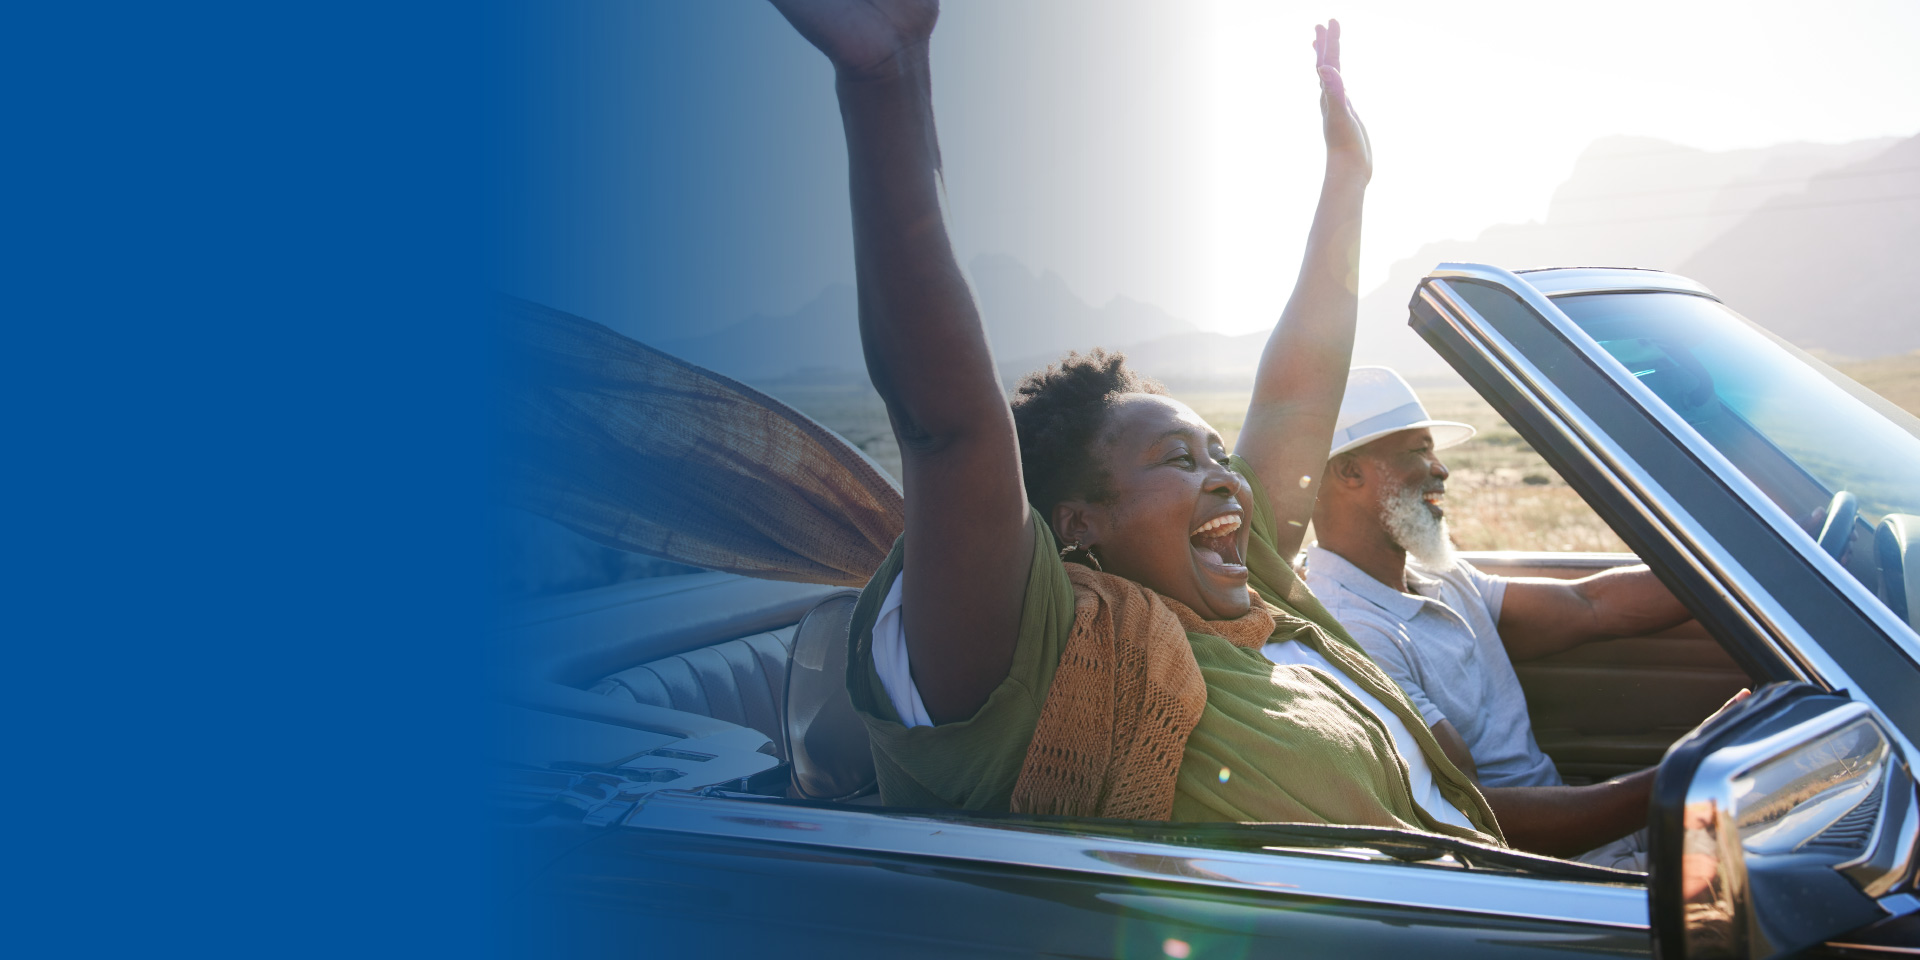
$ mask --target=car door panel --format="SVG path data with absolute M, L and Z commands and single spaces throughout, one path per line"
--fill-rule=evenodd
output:
M 1751 682 L 1711 638 L 1643 637 L 1597 643 L 1557 656 L 1516 665 L 1541 749 L 1551 757 L 1569 783 L 1591 782 L 1657 765 L 1668 746 Z
M 1646 956 L 1651 948 L 1644 926 L 1583 923 L 1551 918 L 1491 915 L 1396 904 L 1395 873 L 1439 869 L 1385 864 L 1368 900 L 1303 896 L 1277 881 L 1266 891 L 1226 886 L 1205 874 L 1206 851 L 1169 849 L 1173 876 L 1185 865 L 1189 879 L 1155 879 L 1035 867 L 1017 862 L 886 853 L 803 842 L 783 843 L 647 830 L 617 829 L 558 858 L 528 889 L 532 910 L 517 953 L 542 956 L 695 955 L 718 952 L 736 956 L 1093 957 L 1269 956 L 1345 958 L 1417 951 L 1423 958 L 1535 957 L 1561 955 Z

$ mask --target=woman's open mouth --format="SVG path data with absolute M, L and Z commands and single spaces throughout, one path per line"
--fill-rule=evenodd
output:
M 1236 512 L 1213 518 L 1194 529 L 1190 536 L 1190 543 L 1201 564 L 1231 575 L 1245 573 L 1245 568 L 1237 533 L 1243 524 L 1242 516 Z

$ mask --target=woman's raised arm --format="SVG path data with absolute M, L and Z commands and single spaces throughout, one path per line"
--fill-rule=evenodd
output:
M 861 338 L 870 377 L 885 403 L 902 453 L 905 494 L 904 625 L 913 679 L 930 717 L 938 724 L 971 717 L 1009 673 L 1035 535 L 1024 493 L 1013 419 L 991 358 L 977 309 L 952 253 L 940 202 L 940 159 L 932 112 L 928 42 L 939 11 L 935 0 L 772 0 L 783 15 L 833 62 L 847 142 Z
M 1347 100 L 1340 68 L 1340 25 L 1334 20 L 1324 27 L 1316 27 L 1316 50 L 1327 157 L 1322 191 L 1294 292 L 1264 350 L 1247 416 L 1235 449 L 1261 479 L 1278 527 L 1278 547 L 1283 557 L 1291 557 L 1302 543 L 1329 451 L 1350 364 L 1357 311 L 1358 264 L 1364 191 L 1373 169 L 1366 131 Z

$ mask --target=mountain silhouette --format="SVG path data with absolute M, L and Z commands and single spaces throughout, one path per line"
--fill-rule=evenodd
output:
M 864 369 L 857 322 L 857 297 L 852 285 L 834 282 L 793 314 L 774 317 L 756 315 L 708 335 L 656 344 L 660 349 L 694 363 L 740 380 L 759 381 L 800 373 L 849 373 Z
M 1920 324 L 1895 286 L 1920 248 L 1920 136 L 1836 144 L 1797 143 L 1713 153 L 1649 138 L 1609 137 L 1591 143 L 1552 198 L 1544 222 L 1494 225 L 1473 239 L 1436 242 L 1391 266 L 1388 280 L 1361 299 L 1354 362 L 1395 366 L 1410 377 L 1452 379 L 1454 373 L 1406 324 L 1408 302 L 1420 278 L 1442 261 L 1484 262 L 1512 269 L 1540 266 L 1637 266 L 1671 270 L 1701 281 L 1744 314 L 1793 342 L 1850 356 L 1876 357 L 1920 348 Z M 1173 386 L 1239 389 L 1249 385 L 1267 333 L 1232 336 L 1204 332 L 1152 305 L 1118 296 L 1097 307 L 1078 297 L 1057 273 L 1034 270 L 1008 255 L 982 255 L 967 270 L 1003 380 L 1009 385 L 1067 353 L 1099 346 L 1126 351 L 1135 367 Z M 834 283 L 791 315 L 751 317 L 711 334 L 658 344 L 671 353 L 737 378 L 760 381 L 812 376 L 835 380 L 864 379 L 854 288 Z
M 1701 282 L 1731 306 L 1770 331 L 1798 345 L 1861 358 L 1873 358 L 1920 349 L 1920 317 L 1906 284 L 1920 251 L 1920 135 L 1901 141 L 1874 157 L 1814 176 L 1801 192 L 1773 197 L 1682 263 L 1677 271 Z
M 1407 305 L 1420 278 L 1444 261 L 1481 262 L 1513 269 L 1546 266 L 1637 266 L 1676 271 L 1707 283 L 1740 310 L 1745 302 L 1687 270 L 1688 260 L 1718 238 L 1745 230 L 1746 218 L 1769 203 L 1799 194 L 1818 175 L 1868 160 L 1901 141 L 1891 137 L 1836 145 L 1798 143 L 1712 153 L 1645 137 L 1607 137 L 1596 141 L 1583 152 L 1571 176 L 1555 191 L 1545 222 L 1495 225 L 1474 239 L 1436 242 L 1391 266 L 1388 280 L 1361 300 L 1355 354 L 1355 364 L 1387 364 L 1411 375 L 1447 374 L 1448 366 L 1407 327 Z
M 1119 296 L 1096 308 L 1077 296 L 1055 272 L 1035 272 L 1008 255 L 985 255 L 975 258 L 968 271 L 994 355 L 1001 358 L 1038 358 L 1038 362 L 1021 370 L 1035 369 L 1073 350 L 1110 347 L 1193 332 L 1193 326 L 1152 305 Z M 757 315 L 711 334 L 659 344 L 660 348 L 697 364 L 740 379 L 758 381 L 800 374 L 826 375 L 863 373 L 864 367 L 857 326 L 857 297 L 851 285 L 834 283 L 794 313 L 776 317 Z
M 1128 358 L 1130 367 L 1175 389 L 1230 389 L 1250 386 L 1269 333 L 1265 331 L 1235 336 L 1203 331 L 1190 331 L 1144 341 L 1116 345 Z M 999 369 L 1004 383 L 1011 387 L 1023 376 L 1059 359 L 1059 353 L 1030 355 L 1000 362 Z

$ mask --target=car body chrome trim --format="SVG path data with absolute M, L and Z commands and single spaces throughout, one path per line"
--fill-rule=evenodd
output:
M 1824 945 L 1832 949 L 1841 949 L 1866 954 L 1882 954 L 1892 957 L 1920 957 L 1920 947 L 1908 947 L 1857 943 L 1838 941 L 1830 941 Z
M 1703 887 L 1686 902 L 1684 936 L 1690 957 L 1697 947 L 1705 957 L 1779 953 L 1780 949 L 1753 895 L 1750 859 L 1758 856 L 1738 825 L 1742 812 L 1734 781 L 1758 767 L 1783 758 L 1853 723 L 1873 724 L 1880 735 L 1877 764 L 1884 764 L 1891 744 L 1869 705 L 1853 701 L 1758 739 L 1732 743 L 1708 753 L 1686 787 L 1683 848 L 1695 859 L 1694 869 L 1702 871 Z M 1883 769 L 1868 774 L 1876 777 L 1875 789 L 1882 786 Z
M 1639 930 L 1647 929 L 1647 894 L 1645 886 L 1469 871 L 1451 860 L 1429 864 L 1360 860 L 1351 851 L 1287 849 L 1253 851 L 1215 850 L 1150 841 L 1076 835 L 1069 832 L 893 812 L 787 806 L 668 790 L 653 794 L 623 821 L 623 827 L 926 858 L 979 862 L 1125 878 L 1227 887 L 1278 895 Z
M 1578 295 L 1588 293 L 1667 292 L 1690 294 L 1718 300 L 1705 286 L 1687 278 L 1647 268 L 1623 267 L 1550 267 L 1516 271 L 1530 285 L 1549 297 Z
M 1836 865 L 1835 869 L 1849 876 L 1870 896 L 1882 898 L 1912 878 L 1917 842 L 1920 838 L 1920 799 L 1916 793 L 1910 770 L 1896 758 L 1888 778 L 1890 782 L 1867 844 L 1858 857 Z M 1891 851 L 1891 861 L 1883 871 L 1875 865 L 1883 848 Z
M 1700 769 L 1730 779 L 1744 775 L 1763 763 L 1777 758 L 1792 748 L 1810 742 L 1863 719 L 1875 724 L 1878 731 L 1884 735 L 1884 726 L 1866 703 L 1856 701 L 1837 706 L 1815 717 L 1757 739 L 1742 741 L 1717 749 Z M 1696 773 L 1696 781 L 1703 775 Z
M 1889 895 L 1879 899 L 1878 904 L 1892 917 L 1901 917 L 1920 911 L 1920 897 L 1916 897 L 1912 892 L 1903 892 Z M 1914 947 L 1912 951 L 1920 955 L 1920 947 Z

